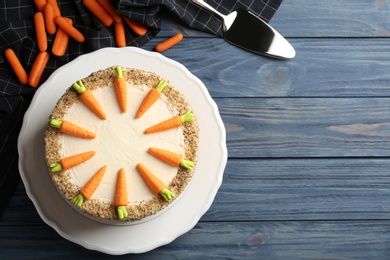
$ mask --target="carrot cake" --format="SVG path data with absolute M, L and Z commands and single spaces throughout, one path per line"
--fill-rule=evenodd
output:
M 45 154 L 49 173 L 60 194 L 77 210 L 83 214 L 99 221 L 111 223 L 135 223 L 162 212 L 168 205 L 178 199 L 188 184 L 194 172 L 198 147 L 199 130 L 196 118 L 186 97 L 167 80 L 154 73 L 138 69 L 113 66 L 93 73 L 87 77 L 79 80 L 69 87 L 58 101 L 49 118 L 45 136 Z

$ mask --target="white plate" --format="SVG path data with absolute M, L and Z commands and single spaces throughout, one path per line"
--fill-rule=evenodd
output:
M 226 138 L 226 133 L 216 105 L 202 82 L 188 71 L 184 66 L 157 53 L 147 51 L 133 47 L 124 48 L 106 48 L 82 56 L 56 70 L 43 85 L 39 87 L 25 115 L 18 142 L 19 160 L 19 170 L 28 195 L 33 202 L 39 214 L 43 220 L 65 238 L 86 248 L 114 255 L 130 253 L 142 253 L 171 242 L 194 227 L 201 217 L 210 207 L 221 184 L 227 159 Z M 190 104 L 197 116 L 200 130 L 200 137 L 197 164 L 194 175 L 186 189 L 173 207 L 152 220 L 135 225 L 123 226 L 109 225 L 90 220 L 72 209 L 59 194 L 53 184 L 48 174 L 44 156 L 44 147 L 43 140 L 48 118 L 57 101 L 68 87 L 77 80 L 87 76 L 94 71 L 115 65 L 136 68 L 154 72 L 166 78 L 186 96 L 189 97 Z

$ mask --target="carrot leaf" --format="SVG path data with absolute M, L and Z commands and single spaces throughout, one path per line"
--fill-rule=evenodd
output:
M 50 122 L 50 126 L 54 128 L 61 128 L 62 122 L 61 120 L 52 119 Z
M 115 73 L 117 78 L 123 78 L 122 70 L 120 66 L 117 66 L 115 69 Z
M 84 198 L 82 194 L 80 192 L 72 201 L 74 205 L 78 206 L 76 207 L 81 207 L 84 201 Z
M 157 90 L 160 92 L 162 92 L 165 87 L 168 86 L 169 83 L 165 81 L 161 80 L 155 88 Z
M 180 120 L 182 123 L 189 122 L 194 120 L 194 115 L 190 112 L 189 111 L 184 114 L 180 116 Z
M 83 84 L 81 80 L 80 80 L 76 82 L 72 85 L 75 90 L 80 94 L 81 94 L 86 91 L 86 89 Z
M 50 164 L 51 173 L 52 172 L 58 172 L 63 170 L 61 163 L 52 163 L 54 164 Z
M 128 216 L 128 214 L 126 210 L 126 207 L 124 206 L 118 206 L 117 209 L 119 219 L 122 220 Z
M 183 159 L 180 163 L 180 165 L 188 169 L 193 169 L 194 167 L 194 162 L 193 162 L 189 160 Z
M 165 187 L 162 191 L 161 189 L 160 195 L 167 201 L 171 201 L 175 196 L 175 194 L 166 188 Z

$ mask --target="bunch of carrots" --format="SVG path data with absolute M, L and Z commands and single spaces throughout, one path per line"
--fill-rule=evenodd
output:
M 39 52 L 34 61 L 31 69 L 28 75 L 13 49 L 9 48 L 5 51 L 5 56 L 9 63 L 17 78 L 22 85 L 28 85 L 32 87 L 37 88 L 49 60 L 50 56 L 48 49 L 48 42 L 47 35 L 55 35 L 51 51 L 52 54 L 59 57 L 64 55 L 67 49 L 70 37 L 80 43 L 85 42 L 85 37 L 78 29 L 74 27 L 71 19 L 62 16 L 58 5 L 57 0 L 33 0 L 38 11 L 34 15 L 34 24 L 36 35 L 36 40 Z M 143 25 L 126 17 L 122 16 L 116 12 L 115 8 L 109 0 L 83 0 L 82 2 L 104 26 L 110 26 L 114 23 L 114 36 L 117 47 L 126 47 L 126 42 L 124 22 L 138 35 L 141 36 L 147 32 L 147 28 Z M 183 37 L 180 33 L 155 46 L 155 50 L 160 52 L 164 51 L 181 41 Z

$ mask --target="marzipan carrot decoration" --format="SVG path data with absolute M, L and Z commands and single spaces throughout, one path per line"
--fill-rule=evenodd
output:
M 52 53 L 56 56 L 63 56 L 65 53 L 67 49 L 69 41 L 69 36 L 62 28 L 58 28 L 57 32 L 56 33 L 52 48 Z M 63 18 L 71 25 L 73 24 L 72 20 L 68 18 Z
M 114 205 L 117 209 L 118 214 L 118 218 L 121 220 L 127 217 L 128 215 L 127 210 L 126 212 L 126 207 L 128 204 L 127 190 L 125 170 L 122 168 L 118 171 L 117 181 L 115 194 Z
M 51 3 L 47 3 L 44 7 L 43 14 L 44 14 L 45 26 L 47 33 L 49 33 L 51 35 L 55 33 L 56 31 L 56 24 L 54 20 L 54 11 L 53 6 Z
M 44 8 L 44 7 L 46 4 L 46 0 L 34 0 L 34 3 L 38 10 L 38 11 L 42 12 Z
M 123 76 L 121 67 L 119 66 L 118 65 L 115 69 L 116 78 L 115 78 L 114 82 L 115 90 L 120 109 L 121 109 L 121 112 L 125 113 L 127 109 L 127 89 L 126 80 Z
M 161 95 L 161 93 L 166 86 L 168 86 L 169 83 L 164 81 L 160 81 L 156 87 L 151 89 L 145 97 L 142 102 L 136 114 L 135 118 L 140 118 L 154 103 L 158 100 Z
M 111 0 L 97 0 L 98 3 L 110 14 L 114 21 L 115 22 L 117 23 L 121 22 L 122 19 L 120 15 L 116 12 L 115 8 L 111 2 L 109 1 Z
M 38 12 L 34 14 L 34 25 L 36 34 L 36 38 L 39 51 L 42 52 L 46 51 L 47 49 L 47 38 L 45 26 L 44 16 L 42 12 Z
M 112 25 L 114 21 L 110 14 L 95 0 L 83 0 L 82 2 L 86 8 L 90 10 L 95 16 L 104 26 L 108 26 Z
M 83 187 L 80 191 L 80 193 L 74 198 L 72 202 L 78 207 L 81 207 L 84 201 L 90 199 L 93 194 L 98 187 L 106 171 L 107 166 L 103 166 L 95 173 Z
M 37 88 L 39 84 L 39 82 L 44 71 L 49 60 L 50 55 L 49 54 L 48 52 L 40 52 L 35 59 L 29 75 L 29 79 L 28 82 L 31 87 Z
M 137 170 L 148 186 L 155 194 L 159 194 L 167 201 L 171 201 L 175 196 L 171 191 L 167 189 L 164 183 L 150 171 L 142 164 L 140 163 L 141 164 L 137 164 L 136 168 Z
M 106 116 L 102 108 L 99 103 L 90 90 L 87 90 L 84 86 L 81 80 L 80 80 L 73 84 L 73 88 L 80 94 L 80 99 L 97 115 L 103 120 L 105 120 Z
M 47 3 L 50 3 L 52 5 L 54 13 L 54 17 L 59 16 L 61 16 L 61 14 L 58 4 L 57 0 L 47 0 Z
M 85 38 L 83 34 L 72 25 L 67 22 L 66 19 L 60 16 L 56 16 L 54 19 L 56 24 L 64 30 L 69 36 L 73 38 L 80 43 L 85 41 Z
M 155 46 L 155 50 L 158 52 L 162 52 L 172 47 L 178 43 L 183 39 L 183 35 L 180 33 L 179 33 L 160 43 Z
M 91 151 L 79 154 L 64 158 L 58 163 L 54 163 L 50 165 L 51 172 L 58 172 L 60 171 L 69 169 L 84 162 L 88 160 L 96 154 L 96 152 L 94 151 Z
M 184 159 L 184 157 L 180 154 L 170 151 L 162 149 L 151 147 L 148 150 L 148 152 L 163 161 L 173 166 L 182 166 L 188 169 L 193 169 L 194 167 L 194 162 Z
M 28 82 L 28 76 L 26 72 L 15 53 L 12 49 L 8 48 L 5 52 L 5 56 L 9 63 L 12 69 L 16 75 L 18 79 L 21 84 L 26 85 Z
M 157 124 L 146 129 L 144 133 L 147 134 L 168 130 L 173 128 L 182 126 L 184 122 L 189 122 L 194 120 L 194 116 L 191 112 L 187 112 L 183 115 L 179 116 L 175 116 L 167 120 L 161 122 Z
M 51 127 L 59 129 L 61 133 L 63 133 L 78 137 L 89 139 L 93 139 L 97 136 L 95 134 L 81 127 L 70 122 L 64 120 L 64 121 L 53 119 L 52 119 L 49 124 Z
M 114 26 L 114 31 L 116 46 L 119 47 L 126 47 L 126 41 L 124 25 L 122 21 L 121 22 L 115 23 Z
M 140 23 L 130 19 L 128 17 L 122 16 L 124 20 L 127 24 L 138 36 L 142 36 L 147 32 L 147 28 L 143 25 Z

